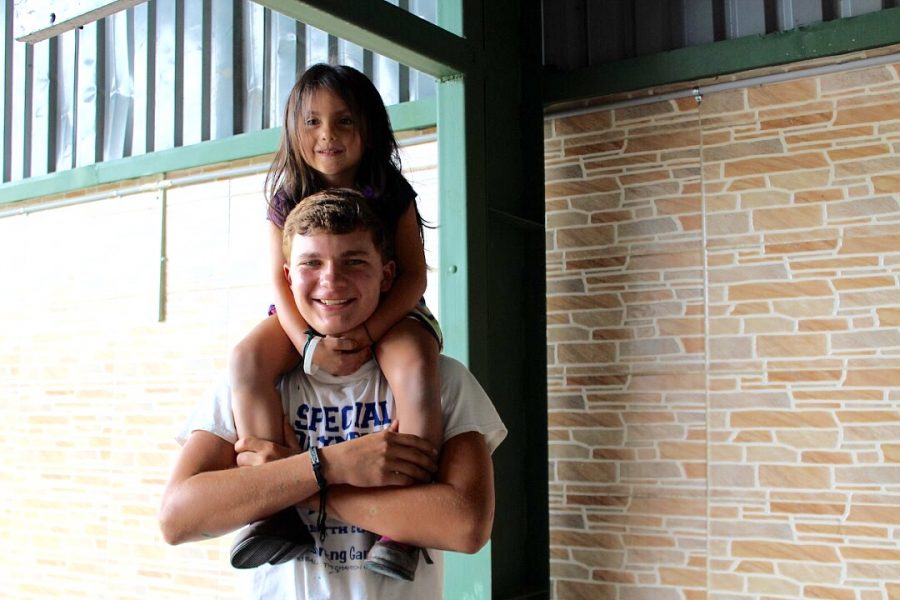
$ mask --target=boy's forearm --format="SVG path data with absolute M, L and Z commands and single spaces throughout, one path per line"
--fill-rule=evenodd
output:
M 299 450 L 276 445 L 279 451 L 269 457 L 257 457 L 268 462 L 235 468 L 236 462 L 233 445 L 207 431 L 194 431 L 185 443 L 164 494 L 160 515 L 161 527 L 166 541 L 173 544 L 220 535 L 317 496 L 319 490 L 308 452 L 293 454 Z M 428 444 L 413 436 L 386 430 L 330 446 L 322 458 L 324 477 L 338 490 L 342 484 L 372 487 L 403 484 L 413 480 L 424 481 L 434 469 Z M 241 440 L 238 446 L 257 443 L 269 444 L 264 441 Z
M 251 522 L 273 514 L 282 509 L 299 503 L 318 490 L 308 457 L 306 453 L 250 468 L 234 468 L 234 455 L 230 444 L 221 439 L 211 440 L 212 433 L 202 432 L 203 439 L 197 439 L 193 433 L 185 447 L 189 453 L 185 458 L 184 452 L 164 493 L 160 514 L 160 525 L 165 539 L 168 543 L 175 544 L 223 535 Z M 190 464 L 194 455 L 205 462 L 201 465 Z M 194 448 L 201 450 L 190 455 Z
M 480 549 L 489 538 L 493 522 L 494 508 L 493 470 L 489 452 L 480 434 L 472 432 L 449 440 L 442 451 L 441 468 L 437 483 L 421 484 L 405 487 L 359 488 L 340 486 L 330 489 L 328 497 L 328 512 L 330 516 L 403 542 L 423 547 L 472 553 Z M 314 508 L 317 502 L 311 497 L 309 506 Z
M 329 493 L 328 506 L 329 516 L 402 542 L 421 547 L 468 553 L 477 552 L 489 538 L 492 522 L 492 511 L 489 519 L 481 507 L 475 506 L 445 484 L 436 483 L 432 484 L 419 484 L 404 488 L 352 488 L 345 486 L 336 488 Z

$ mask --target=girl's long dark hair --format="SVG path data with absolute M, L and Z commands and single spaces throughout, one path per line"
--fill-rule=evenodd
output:
M 299 143 L 299 130 L 303 122 L 303 103 L 317 90 L 326 89 L 342 98 L 350 110 L 360 134 L 364 150 L 356 176 L 356 184 L 359 189 L 369 188 L 376 198 L 390 192 L 387 188 L 400 177 L 401 164 L 397 145 L 383 100 L 374 85 L 364 74 L 349 66 L 321 64 L 310 66 L 291 89 L 285 107 L 283 131 L 280 145 L 266 178 L 266 195 L 271 210 L 287 213 L 301 199 L 328 187 L 302 159 Z M 275 195 L 280 193 L 287 197 L 283 206 L 273 202 Z

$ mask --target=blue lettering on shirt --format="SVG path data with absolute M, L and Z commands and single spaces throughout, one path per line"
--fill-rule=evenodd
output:
M 341 408 L 341 426 L 345 431 L 349 429 L 353 423 L 352 417 L 354 413 L 354 405 L 347 405 L 342 407 Z
M 293 426 L 302 450 L 307 450 L 312 440 L 319 446 L 326 446 L 357 438 L 390 425 L 391 420 L 387 401 L 361 403 L 357 402 L 341 406 L 328 406 L 324 407 L 300 403 L 296 410 Z
M 325 421 L 326 431 L 332 431 L 336 430 L 338 426 L 336 422 L 336 419 L 338 415 L 339 407 L 335 406 L 328 406 L 324 408 L 325 417 Z

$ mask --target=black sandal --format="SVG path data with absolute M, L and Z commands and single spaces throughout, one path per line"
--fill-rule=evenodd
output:
M 233 567 L 239 569 L 255 568 L 267 562 L 274 565 L 293 560 L 314 547 L 314 541 L 307 527 L 295 509 L 291 507 L 283 510 L 273 516 L 250 524 L 240 532 L 233 542 L 230 555 L 230 562 Z

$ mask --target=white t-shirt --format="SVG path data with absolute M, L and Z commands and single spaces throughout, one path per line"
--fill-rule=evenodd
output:
M 316 543 L 315 550 L 294 561 L 278 566 L 264 565 L 250 571 L 249 596 L 256 599 L 385 599 L 402 598 L 430 600 L 441 597 L 443 588 L 443 557 L 440 551 L 428 551 L 435 564 L 427 565 L 421 556 L 414 582 L 397 581 L 362 569 L 365 558 L 377 535 L 333 519 L 327 521 L 327 538 L 320 544 L 316 523 L 317 513 L 300 509 L 301 518 L 309 526 Z M 350 376 L 336 377 L 320 371 L 311 376 L 297 369 L 284 377 L 281 383 L 283 405 L 304 451 L 311 445 L 323 447 L 384 429 L 390 425 L 394 411 L 393 396 L 386 381 L 373 360 Z M 475 431 L 484 435 L 488 447 L 492 453 L 506 436 L 507 431 L 491 402 L 473 375 L 462 365 L 451 357 L 440 356 L 442 410 L 444 422 L 444 441 L 463 433 Z M 230 386 L 223 382 L 206 401 L 200 403 L 178 437 L 182 444 L 193 430 L 206 430 L 233 444 L 237 439 L 231 406 Z

